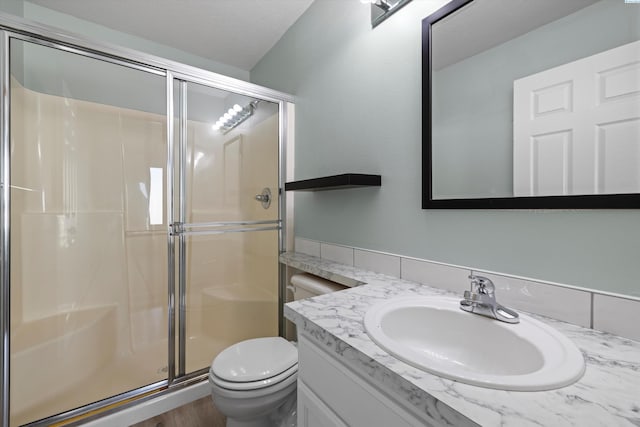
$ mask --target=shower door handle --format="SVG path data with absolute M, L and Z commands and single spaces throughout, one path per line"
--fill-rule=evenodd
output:
M 261 202 L 262 206 L 264 209 L 268 209 L 270 206 L 272 198 L 271 196 L 271 192 L 269 188 L 264 188 L 261 194 L 259 194 L 255 196 L 255 200 Z

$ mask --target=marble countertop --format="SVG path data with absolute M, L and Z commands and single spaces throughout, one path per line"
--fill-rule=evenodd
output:
M 449 292 L 417 283 L 367 271 L 302 254 L 288 253 L 280 255 L 281 263 L 353 287 L 346 290 L 285 304 L 285 316 L 328 349 L 337 353 L 345 364 L 368 375 L 371 380 L 440 424 L 459 426 L 473 425 L 490 426 L 640 426 L 640 342 L 532 314 L 531 316 L 552 326 L 570 338 L 584 354 L 587 366 L 584 376 L 572 385 L 557 390 L 532 392 L 516 392 L 487 389 L 449 380 L 420 370 L 395 359 L 371 341 L 365 332 L 362 320 L 368 308 L 378 302 L 399 296 L 454 295 Z

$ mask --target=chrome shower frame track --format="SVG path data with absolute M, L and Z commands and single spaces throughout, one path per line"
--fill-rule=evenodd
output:
M 9 36 L 5 31 L 0 33 L 0 72 L 2 96 L 0 107 L 0 136 L 1 140 L 0 157 L 0 166 L 2 170 L 0 176 L 0 189 L 1 193 L 0 206 L 1 223 L 0 228 L 0 336 L 0 421 L 2 426 L 9 427 L 10 354 L 10 326 L 11 310 L 10 303 L 11 299 L 10 288 L 10 169 L 10 137 L 9 133 L 10 113 L 10 93 Z
M 168 384 L 172 384 L 175 379 L 176 370 L 175 363 L 175 356 L 176 352 L 175 343 L 176 330 L 175 315 L 175 304 L 176 300 L 175 285 L 176 272 L 175 259 L 175 241 L 172 231 L 173 231 L 175 202 L 174 197 L 174 176 L 173 172 L 175 168 L 174 118 L 175 114 L 174 109 L 174 80 L 173 73 L 168 70 L 166 80 L 167 124 L 167 162 L 166 185 L 167 192 L 166 196 L 167 224 L 167 243 L 168 251 L 167 256 L 168 276 L 168 353 L 167 357 L 168 363 Z
M 290 104 L 282 99 L 279 103 L 279 169 L 278 208 L 278 218 L 280 218 L 278 247 L 279 255 L 285 252 L 287 243 L 286 234 L 287 217 L 286 198 L 284 192 L 284 188 L 287 176 L 286 149 L 288 142 L 288 121 Z M 285 328 L 284 309 L 284 305 L 286 301 L 287 283 L 286 267 L 279 260 L 278 255 L 278 276 L 279 280 L 278 293 L 278 327 L 279 335 L 285 337 L 286 332 Z
M 186 175 L 187 141 L 187 82 L 183 80 L 178 82 L 179 88 L 179 107 L 180 111 L 179 118 L 178 165 L 177 172 L 179 177 L 178 182 L 178 198 L 179 202 L 178 213 L 178 224 L 184 224 L 186 220 Z M 178 316 L 178 377 L 184 376 L 186 372 L 186 270 L 186 237 L 184 233 L 179 233 L 177 236 L 179 246 L 178 251 L 179 265 L 183 267 L 178 269 L 178 305 L 179 309 Z
M 178 293 L 184 291 L 184 278 L 177 277 L 175 222 L 181 222 L 182 230 L 178 239 L 178 257 L 183 258 L 184 248 L 179 241 L 189 234 L 217 234 L 231 232 L 278 230 L 280 253 L 284 251 L 286 239 L 285 199 L 283 192 L 285 179 L 286 127 L 287 104 L 296 101 L 291 95 L 166 59 L 84 37 L 49 26 L 35 23 L 0 12 L 0 76 L 2 88 L 2 98 L 0 107 L 0 245 L 0 427 L 9 427 L 10 381 L 10 241 L 10 190 L 11 144 L 9 131 L 10 119 L 10 40 L 17 39 L 166 77 L 167 145 L 167 193 L 168 301 L 168 378 L 70 411 L 28 424 L 30 426 L 44 426 L 67 421 L 95 411 L 100 413 L 69 424 L 76 425 L 120 410 L 206 379 L 207 369 L 185 374 L 183 345 L 178 348 L 179 358 L 178 375 L 176 375 L 176 332 L 184 338 L 183 322 L 179 322 L 181 331 L 176 331 L 176 303 L 184 304 L 184 295 L 176 295 L 176 279 L 178 279 Z M 174 94 L 174 82 L 182 80 L 197 83 L 279 104 L 279 138 L 278 221 L 248 221 L 201 224 L 184 224 L 184 217 L 175 221 L 176 203 L 174 190 L 176 161 Z M 285 288 L 282 265 L 279 264 L 279 333 L 284 334 L 282 314 Z M 178 189 L 179 196 L 184 196 L 184 189 Z M 115 408 L 103 409 L 117 403 Z M 187 127 L 179 124 L 181 131 Z M 184 203 L 183 197 L 179 198 L 179 203 Z

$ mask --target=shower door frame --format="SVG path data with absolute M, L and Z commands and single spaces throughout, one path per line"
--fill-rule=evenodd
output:
M 168 378 L 163 380 L 28 424 L 30 426 L 43 426 L 78 419 L 66 425 L 76 425 L 109 414 L 205 380 L 207 376 L 207 368 L 188 374 L 184 372 L 184 342 L 180 347 L 178 360 L 181 367 L 176 375 L 176 344 L 175 238 L 183 239 L 185 232 L 183 224 L 173 222 L 174 210 L 174 172 L 177 165 L 175 161 L 173 85 L 175 81 L 192 82 L 278 104 L 279 119 L 278 140 L 278 215 L 277 224 L 267 228 L 278 231 L 278 252 L 284 252 L 286 243 L 286 209 L 283 189 L 287 171 L 285 154 L 287 145 L 288 113 L 295 100 L 293 96 L 247 82 L 152 55 L 78 36 L 50 26 L 35 23 L 0 12 L 0 85 L 1 89 L 0 116 L 0 336 L 0 427 L 9 427 L 10 403 L 10 349 L 11 315 L 10 265 L 11 201 L 10 193 L 11 179 L 10 101 L 10 40 L 14 39 L 60 50 L 162 76 L 166 79 L 167 184 L 166 207 L 167 211 L 168 293 L 167 305 L 168 309 Z M 284 266 L 278 265 L 278 329 L 280 336 L 284 334 L 283 302 L 286 296 Z M 180 302 L 184 301 L 184 295 L 178 295 Z M 182 334 L 178 334 L 183 342 L 186 337 Z M 179 293 L 184 291 L 184 286 L 180 286 Z M 210 235 L 221 231 L 208 231 Z
M 177 296 L 177 304 L 172 304 L 173 310 L 169 312 L 170 331 L 177 324 L 179 330 L 169 337 L 169 355 L 177 354 L 174 344 L 178 342 L 177 375 L 173 376 L 176 371 L 175 360 L 169 359 L 169 383 L 188 380 L 208 375 L 208 366 L 190 373 L 186 373 L 186 286 L 186 237 L 198 235 L 216 235 L 230 233 L 246 233 L 278 230 L 278 252 L 283 253 L 284 232 L 283 228 L 284 196 L 281 197 L 283 185 L 283 173 L 278 173 L 278 214 L 276 220 L 206 222 L 186 223 L 187 210 L 186 203 L 186 156 L 188 142 L 187 129 L 187 116 L 188 110 L 187 93 L 189 84 L 195 84 L 211 88 L 218 89 L 207 80 L 182 73 L 167 71 L 167 115 L 171 128 L 167 128 L 168 144 L 168 164 L 174 165 L 173 173 L 167 173 L 167 221 L 169 225 L 169 299 L 175 301 Z M 278 291 L 278 330 L 280 335 L 284 334 L 284 325 L 282 309 L 284 294 Z M 178 84 L 178 132 L 175 132 L 172 117 L 176 117 L 175 111 L 174 84 Z M 280 119 L 278 134 L 281 142 L 285 123 Z M 279 166 L 283 165 L 283 147 L 279 145 Z M 285 105 L 279 103 L 279 116 L 286 116 Z M 279 268 L 278 289 L 282 283 L 282 272 Z M 178 294 L 172 293 L 176 288 L 176 277 Z M 178 269 L 174 264 L 178 258 Z M 180 206 L 173 206 L 176 200 Z M 177 135 L 177 144 L 173 136 Z M 176 306 L 178 322 L 176 322 Z

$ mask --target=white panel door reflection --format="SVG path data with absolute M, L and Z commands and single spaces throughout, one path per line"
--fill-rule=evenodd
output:
M 640 193 L 640 40 L 514 81 L 514 196 Z

